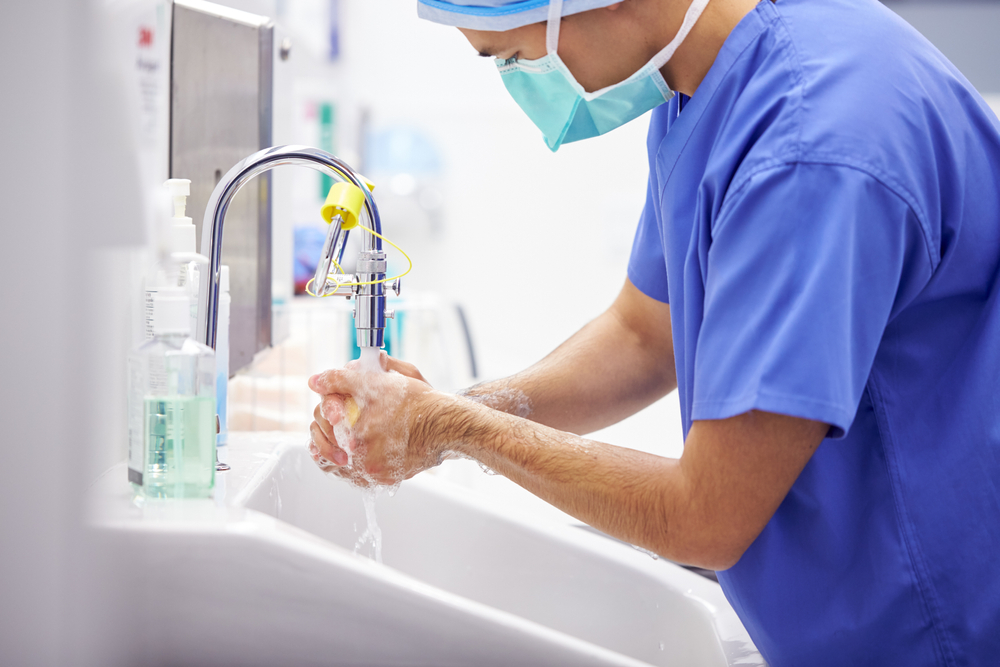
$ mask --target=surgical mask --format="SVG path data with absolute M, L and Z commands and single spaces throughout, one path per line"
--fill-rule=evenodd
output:
M 641 69 L 626 80 L 594 92 L 586 92 L 557 54 L 563 0 L 551 0 L 547 22 L 546 47 L 548 55 L 536 60 L 496 60 L 503 81 L 512 97 L 541 131 L 549 148 L 554 152 L 563 144 L 602 135 L 632 120 L 672 98 L 674 94 L 658 71 L 674 54 L 704 10 L 709 0 L 693 0 L 675 37 Z

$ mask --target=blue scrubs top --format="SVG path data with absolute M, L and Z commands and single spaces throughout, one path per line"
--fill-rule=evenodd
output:
M 763 532 L 733 568 L 719 574 L 720 584 L 771 666 L 872 665 L 1000 665 L 1000 206 L 1000 123 L 967 80 L 919 34 L 875 0 L 782 0 L 760 3 L 732 32 L 703 82 L 679 113 L 677 98 L 654 111 L 649 132 L 650 186 L 629 264 L 629 278 L 644 294 L 670 303 L 678 383 L 685 437 L 693 420 L 723 419 L 755 409 L 826 422 L 830 431 Z

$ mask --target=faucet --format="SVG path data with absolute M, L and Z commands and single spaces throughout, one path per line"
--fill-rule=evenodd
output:
M 200 282 L 198 309 L 198 328 L 199 340 L 214 349 L 216 344 L 221 267 L 221 256 L 224 221 L 231 200 L 244 185 L 258 175 L 282 165 L 306 166 L 356 186 L 364 193 L 364 212 L 376 234 L 366 233 L 357 265 L 357 273 L 352 282 L 361 283 L 349 290 L 346 297 L 355 299 L 354 318 L 358 348 L 383 348 L 386 317 L 392 317 L 391 311 L 387 314 L 385 290 L 386 256 L 382 249 L 380 215 L 374 199 L 366 184 L 351 167 L 337 157 L 316 148 L 290 145 L 264 149 L 237 163 L 217 184 L 208 202 L 202 228 L 202 254 L 209 258 L 208 279 Z M 340 283 L 336 281 L 315 286 L 318 294 L 342 294 Z M 338 264 L 343 255 L 347 233 L 346 229 L 336 246 L 339 251 Z M 393 287 L 398 296 L 399 288 L 397 281 Z

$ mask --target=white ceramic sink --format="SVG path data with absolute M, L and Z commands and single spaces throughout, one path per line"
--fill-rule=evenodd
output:
M 716 583 L 577 526 L 516 513 L 472 491 L 427 474 L 406 481 L 394 497 L 382 496 L 375 505 L 383 537 L 383 565 L 353 551 L 366 522 L 361 491 L 319 471 L 303 449 L 304 436 L 281 434 L 232 434 L 231 472 L 225 474 L 227 503 L 189 502 L 137 510 L 128 504 L 124 470 L 113 469 L 95 488 L 97 523 L 112 552 L 122 559 L 122 578 L 142 597 L 132 621 L 136 627 L 154 628 L 135 651 L 145 664 L 334 665 L 685 665 L 761 665 L 765 664 Z

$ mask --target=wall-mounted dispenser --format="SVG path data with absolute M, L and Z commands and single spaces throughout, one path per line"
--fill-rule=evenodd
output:
M 198 227 L 199 239 L 202 235 L 202 216 L 214 188 L 230 167 L 252 153 L 272 145 L 272 81 L 274 29 L 270 19 L 201 0 L 176 0 L 173 4 L 170 103 L 170 175 L 191 180 L 188 208 Z M 271 221 L 272 189 L 269 174 L 264 174 L 233 199 L 227 212 L 227 231 L 222 263 L 231 267 L 231 298 L 230 375 L 249 364 L 255 354 L 271 345 L 271 270 L 272 244 Z

